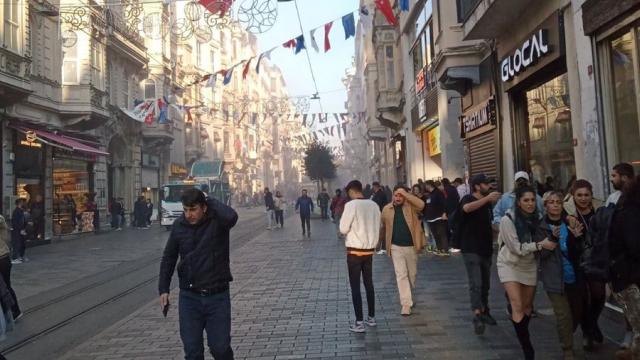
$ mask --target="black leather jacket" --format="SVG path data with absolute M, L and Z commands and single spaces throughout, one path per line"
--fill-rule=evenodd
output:
M 179 256 L 178 273 L 180 289 L 212 289 L 227 286 L 232 279 L 229 262 L 229 231 L 238 221 L 238 215 L 232 208 L 210 197 L 207 201 L 207 209 L 204 220 L 194 225 L 189 224 L 183 215 L 174 222 L 171 233 L 165 247 L 160 267 L 159 286 L 159 293 L 169 293 L 171 279 Z

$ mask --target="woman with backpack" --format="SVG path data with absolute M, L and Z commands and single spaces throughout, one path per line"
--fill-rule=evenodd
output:
M 497 259 L 497 267 L 499 278 L 507 293 L 512 310 L 511 319 L 526 360 L 531 360 L 535 358 L 535 352 L 530 340 L 529 323 L 533 307 L 533 299 L 537 282 L 537 254 L 544 249 L 554 251 L 558 244 L 549 240 L 545 229 L 541 224 L 540 209 L 536 209 L 536 191 L 528 185 L 515 189 L 515 197 L 514 208 L 507 211 L 506 215 L 500 220 L 498 243 L 500 247 Z
M 603 344 L 604 338 L 598 324 L 598 319 L 604 308 L 606 300 L 606 280 L 585 270 L 581 265 L 580 271 L 584 273 L 585 277 L 586 290 L 585 297 L 585 313 L 581 323 L 584 341 L 583 347 L 587 351 L 594 351 L 594 343 Z M 582 179 L 574 181 L 571 193 L 564 205 L 564 209 L 571 219 L 575 219 L 584 229 L 584 233 L 583 246 L 590 246 L 591 240 L 590 235 L 591 225 L 591 221 L 600 205 L 594 201 L 592 184 L 589 181 Z
M 625 185 L 621 196 L 616 207 L 609 232 L 610 238 L 610 273 L 611 285 L 615 298 L 622 306 L 633 331 L 633 339 L 630 349 L 622 350 L 616 354 L 618 359 L 640 359 L 640 242 L 637 237 L 640 232 L 640 177 Z
M 565 360 L 574 359 L 573 344 L 573 335 L 578 325 L 585 318 L 586 302 L 586 287 L 584 275 L 580 268 L 580 259 L 582 252 L 582 246 L 583 224 L 571 220 L 563 212 L 563 194 L 558 191 L 551 191 L 544 194 L 543 201 L 545 208 L 545 215 L 543 225 L 547 231 L 547 236 L 558 245 L 553 251 L 547 250 L 541 250 L 539 259 L 540 275 L 544 287 L 552 306 L 556 319 L 556 325 Z

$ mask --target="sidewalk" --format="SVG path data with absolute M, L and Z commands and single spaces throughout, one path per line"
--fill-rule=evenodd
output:
M 392 263 L 386 256 L 376 256 L 374 260 L 374 280 L 376 288 L 376 328 L 368 328 L 366 334 L 355 334 L 348 331 L 349 321 L 353 320 L 346 265 L 344 243 L 336 241 L 334 223 L 312 220 L 312 239 L 300 237 L 298 219 L 288 218 L 285 229 L 260 233 L 255 239 L 231 253 L 232 271 L 235 279 L 232 285 L 232 343 L 237 359 L 292 359 L 315 358 L 356 359 L 518 359 L 522 356 L 511 324 L 504 310 L 506 302 L 495 272 L 490 302 L 499 326 L 488 327 L 484 336 L 476 336 L 473 331 L 468 301 L 466 273 L 461 257 L 439 258 L 431 256 L 420 256 L 414 314 L 409 317 L 399 316 L 400 308 Z M 62 357 L 68 360 L 103 359 L 183 359 L 178 329 L 176 288 L 172 294 L 172 307 L 167 319 L 163 317 L 155 300 Z M 538 359 L 560 359 L 560 354 L 553 316 L 542 316 L 532 321 L 531 332 Z M 589 359 L 611 359 L 613 348 L 609 343 L 607 351 L 585 357 Z M 549 307 L 545 295 L 538 293 L 536 307 L 546 313 Z M 578 334 L 575 344 L 581 344 Z
M 126 226 L 122 231 L 107 231 L 96 234 L 92 233 L 82 234 L 69 239 L 57 240 L 50 244 L 28 248 L 25 255 L 31 260 L 24 264 L 12 265 L 12 285 L 21 301 L 36 295 L 110 268 L 154 254 L 160 254 L 168 236 L 168 232 L 156 223 L 149 229 L 138 229 Z M 249 219 L 261 216 L 264 209 L 260 208 L 238 209 L 240 219 Z

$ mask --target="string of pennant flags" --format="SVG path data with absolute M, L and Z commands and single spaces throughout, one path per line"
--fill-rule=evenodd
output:
M 236 68 L 242 68 L 242 79 L 245 80 L 255 59 L 255 72 L 259 75 L 261 62 L 266 58 L 270 60 L 272 52 L 281 46 L 275 46 L 257 56 L 242 60 L 228 68 L 212 72 L 203 76 L 189 85 L 204 84 L 204 87 L 215 87 L 218 76 L 222 76 L 222 84 L 226 85 L 230 83 Z M 344 31 L 345 40 L 355 36 L 356 31 L 354 13 L 359 12 L 360 16 L 369 16 L 369 10 L 365 4 L 359 9 L 348 13 L 319 27 L 310 30 L 309 35 L 310 46 L 317 52 L 321 52 L 314 34 L 320 29 L 324 29 L 324 36 L 323 49 L 326 54 L 331 48 L 331 43 L 329 35 L 335 21 L 341 19 Z M 398 21 L 393 12 L 390 0 L 375 0 L 375 6 L 383 15 L 389 24 L 394 26 L 398 26 Z M 298 36 L 290 39 L 282 43 L 282 47 L 290 49 L 296 54 L 307 48 L 307 43 L 304 33 Z M 401 11 L 409 11 L 409 0 L 401 0 L 399 3 Z

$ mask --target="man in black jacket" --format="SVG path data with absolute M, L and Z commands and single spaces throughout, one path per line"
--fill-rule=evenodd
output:
M 183 194 L 181 199 L 185 213 L 174 222 L 170 236 L 165 247 L 160 269 L 159 283 L 160 303 L 163 308 L 169 304 L 169 289 L 175 266 L 179 255 L 178 273 L 180 293 L 179 298 L 179 312 L 180 332 L 186 360 L 204 360 L 203 329 L 207 332 L 209 350 L 216 360 L 233 360 L 233 352 L 230 345 L 231 321 L 231 310 L 229 284 L 232 280 L 229 262 L 229 231 L 237 223 L 238 214 L 231 208 L 212 198 L 206 199 L 204 193 L 196 189 L 188 189 Z
M 267 230 L 271 230 L 272 228 L 272 224 L 275 214 L 275 203 L 273 198 L 273 194 L 270 192 L 269 188 L 265 188 L 264 191 L 264 203 L 266 208 L 267 224 Z
M 424 217 L 427 221 L 429 229 L 435 240 L 437 248 L 436 255 L 443 256 L 449 256 L 448 247 L 448 223 L 446 209 L 445 198 L 443 192 L 438 187 L 439 183 L 435 183 L 434 181 L 426 181 L 426 188 L 430 194 L 426 201 L 426 205 L 423 212 Z
M 371 198 L 378 206 L 381 212 L 385 206 L 389 201 L 384 189 L 382 187 L 379 182 L 376 181 L 372 183 L 373 187 L 373 192 Z M 379 241 L 377 253 L 378 255 L 386 254 L 386 241 Z

